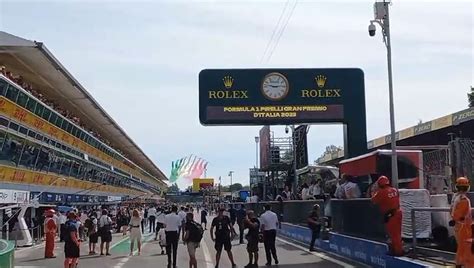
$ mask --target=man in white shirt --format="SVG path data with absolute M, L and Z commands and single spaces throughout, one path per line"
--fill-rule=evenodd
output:
M 185 210 L 185 207 L 181 207 L 180 211 L 178 213 L 179 218 L 180 216 L 181 222 L 179 231 L 179 235 L 181 234 L 181 230 L 183 226 L 184 228 L 184 224 L 186 220 L 186 214 L 187 214 Z
M 158 232 L 159 234 L 160 229 L 164 228 L 165 218 L 165 213 L 163 209 L 161 208 L 159 208 L 157 214 L 157 225 L 156 227 L 155 242 L 158 238 Z
M 345 186 L 347 182 L 347 176 L 346 174 L 342 174 L 341 178 L 336 189 L 335 193 L 335 197 L 339 199 L 346 199 L 345 190 Z
M 275 243 L 276 237 L 276 233 L 279 223 L 277 214 L 271 211 L 271 207 L 268 203 L 265 206 L 265 212 L 260 217 L 261 229 L 263 232 L 264 244 L 267 261 L 266 265 L 271 267 L 272 259 L 272 255 L 276 265 L 279 264 L 278 260 Z
M 309 187 L 310 191 L 310 195 L 314 198 L 317 199 L 322 197 L 322 193 L 321 180 L 316 181 L 314 180 L 313 179 L 311 186 Z
M 150 233 L 155 232 L 156 216 L 156 210 L 154 206 L 153 206 L 148 209 L 148 213 L 149 227 L 149 231 Z
M 56 224 L 57 228 L 56 232 L 58 236 L 60 233 L 60 225 L 59 218 L 58 214 L 59 216 L 59 210 L 57 213 L 53 215 L 53 218 Z
M 86 241 L 87 236 L 84 234 L 86 234 L 86 230 L 84 230 L 84 225 L 86 221 L 88 218 L 88 216 L 85 210 L 84 209 L 81 213 L 80 219 L 79 219 L 81 223 L 82 227 L 82 232 L 80 232 L 80 238 L 84 241 Z
M 310 189 L 306 183 L 305 182 L 302 186 L 301 195 L 302 200 L 306 200 L 313 199 L 312 197 L 313 197 L 310 193 Z
M 358 184 L 352 181 L 348 181 L 345 185 L 344 188 L 346 199 L 351 199 L 360 198 L 361 196 L 361 192 L 359 187 Z
M 181 217 L 177 213 L 177 206 L 173 206 L 171 211 L 172 212 L 165 216 L 164 225 L 166 236 L 167 245 L 166 246 L 166 252 L 168 256 L 168 268 L 177 267 L 176 263 L 178 243 L 179 239 L 179 235 L 178 233 L 181 228 L 182 221 Z M 173 252 L 173 260 L 171 257 Z

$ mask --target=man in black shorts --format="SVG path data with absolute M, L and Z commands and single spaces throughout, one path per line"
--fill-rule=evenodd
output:
M 68 220 L 65 224 L 64 228 L 65 232 L 64 241 L 65 241 L 64 248 L 65 255 L 64 268 L 74 268 L 78 265 L 80 254 L 80 244 L 78 234 L 77 221 L 76 217 L 77 217 L 75 213 L 71 211 L 68 215 Z
M 248 241 L 247 248 L 248 253 L 249 257 L 249 264 L 244 268 L 249 268 L 258 267 L 258 251 L 259 235 L 260 223 L 255 214 L 252 210 L 247 212 L 247 217 L 244 219 L 243 224 L 246 229 L 249 229 L 248 233 L 246 237 Z
M 205 207 L 201 212 L 201 227 L 204 223 L 204 229 L 207 230 L 207 214 L 208 216 L 207 210 Z
M 216 268 L 218 268 L 221 254 L 223 247 L 227 253 L 233 268 L 237 267 L 234 261 L 231 249 L 232 248 L 231 241 L 231 236 L 233 237 L 236 235 L 234 230 L 231 225 L 231 221 L 230 221 L 229 217 L 222 215 L 225 210 L 224 208 L 220 208 L 217 216 L 213 219 L 210 232 L 212 240 L 215 242 L 216 256 Z M 215 227 L 215 233 L 213 232 Z

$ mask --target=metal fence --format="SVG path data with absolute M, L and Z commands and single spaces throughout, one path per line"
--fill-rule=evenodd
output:
M 439 194 L 444 193 L 451 188 L 451 180 L 449 162 L 449 148 L 444 148 L 423 153 L 423 169 L 426 183 L 425 187 L 429 190 L 431 194 Z
M 461 176 L 464 176 L 470 179 L 472 184 L 474 181 L 474 140 L 457 138 L 449 142 L 448 147 L 425 152 L 423 154 L 423 169 L 427 188 L 431 194 L 436 194 L 450 192 L 453 190 L 455 179 Z
M 415 258 L 424 257 L 428 258 L 433 261 L 434 259 L 443 264 L 450 263 L 454 263 L 455 254 L 452 252 L 444 250 L 425 247 L 418 245 L 418 241 L 416 233 L 416 220 L 417 222 L 416 213 L 423 211 L 428 211 L 433 213 L 437 212 L 442 213 L 450 213 L 451 209 L 447 207 L 415 207 L 411 209 L 411 216 L 412 238 L 412 246 L 411 257 Z M 450 243 L 450 240 L 447 240 L 446 243 Z M 449 236 L 447 232 L 446 234 L 446 238 Z M 474 212 L 474 209 L 471 209 L 471 212 Z
M 0 231 L 0 239 L 4 239 L 5 240 L 14 242 L 15 248 L 19 246 L 17 241 L 24 239 L 23 234 L 20 229 L 14 228 L 12 230 L 8 230 L 8 227 L 6 231 Z M 43 240 L 43 232 L 42 228 L 39 228 L 42 226 L 38 226 L 30 228 L 24 230 L 26 230 L 30 233 L 31 237 L 33 240 L 33 244 L 38 244 L 42 242 Z
M 452 165 L 455 177 L 464 176 L 470 179 L 472 184 L 474 177 L 474 141 L 469 139 L 462 139 L 458 138 L 452 141 L 450 146 L 452 153 Z

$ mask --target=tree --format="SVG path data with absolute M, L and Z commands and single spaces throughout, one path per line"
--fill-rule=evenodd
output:
M 172 193 L 176 193 L 179 192 L 180 189 L 179 188 L 177 184 L 178 183 L 176 183 L 172 184 L 172 185 L 168 187 L 168 192 Z
M 467 94 L 468 96 L 469 107 L 472 108 L 474 107 L 474 87 L 471 86 L 470 91 L 471 92 Z
M 238 183 L 235 183 L 229 187 L 231 192 L 242 190 L 243 187 L 242 184 Z
M 324 153 L 323 153 L 321 157 L 324 157 L 326 155 L 338 152 L 344 149 L 340 146 L 332 145 L 329 146 L 327 146 Z

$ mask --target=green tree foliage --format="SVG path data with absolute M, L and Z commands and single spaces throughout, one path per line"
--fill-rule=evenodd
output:
M 179 192 L 180 189 L 179 188 L 177 184 L 178 183 L 176 183 L 172 184 L 172 185 L 168 187 L 168 192 L 171 193 L 175 193 Z

